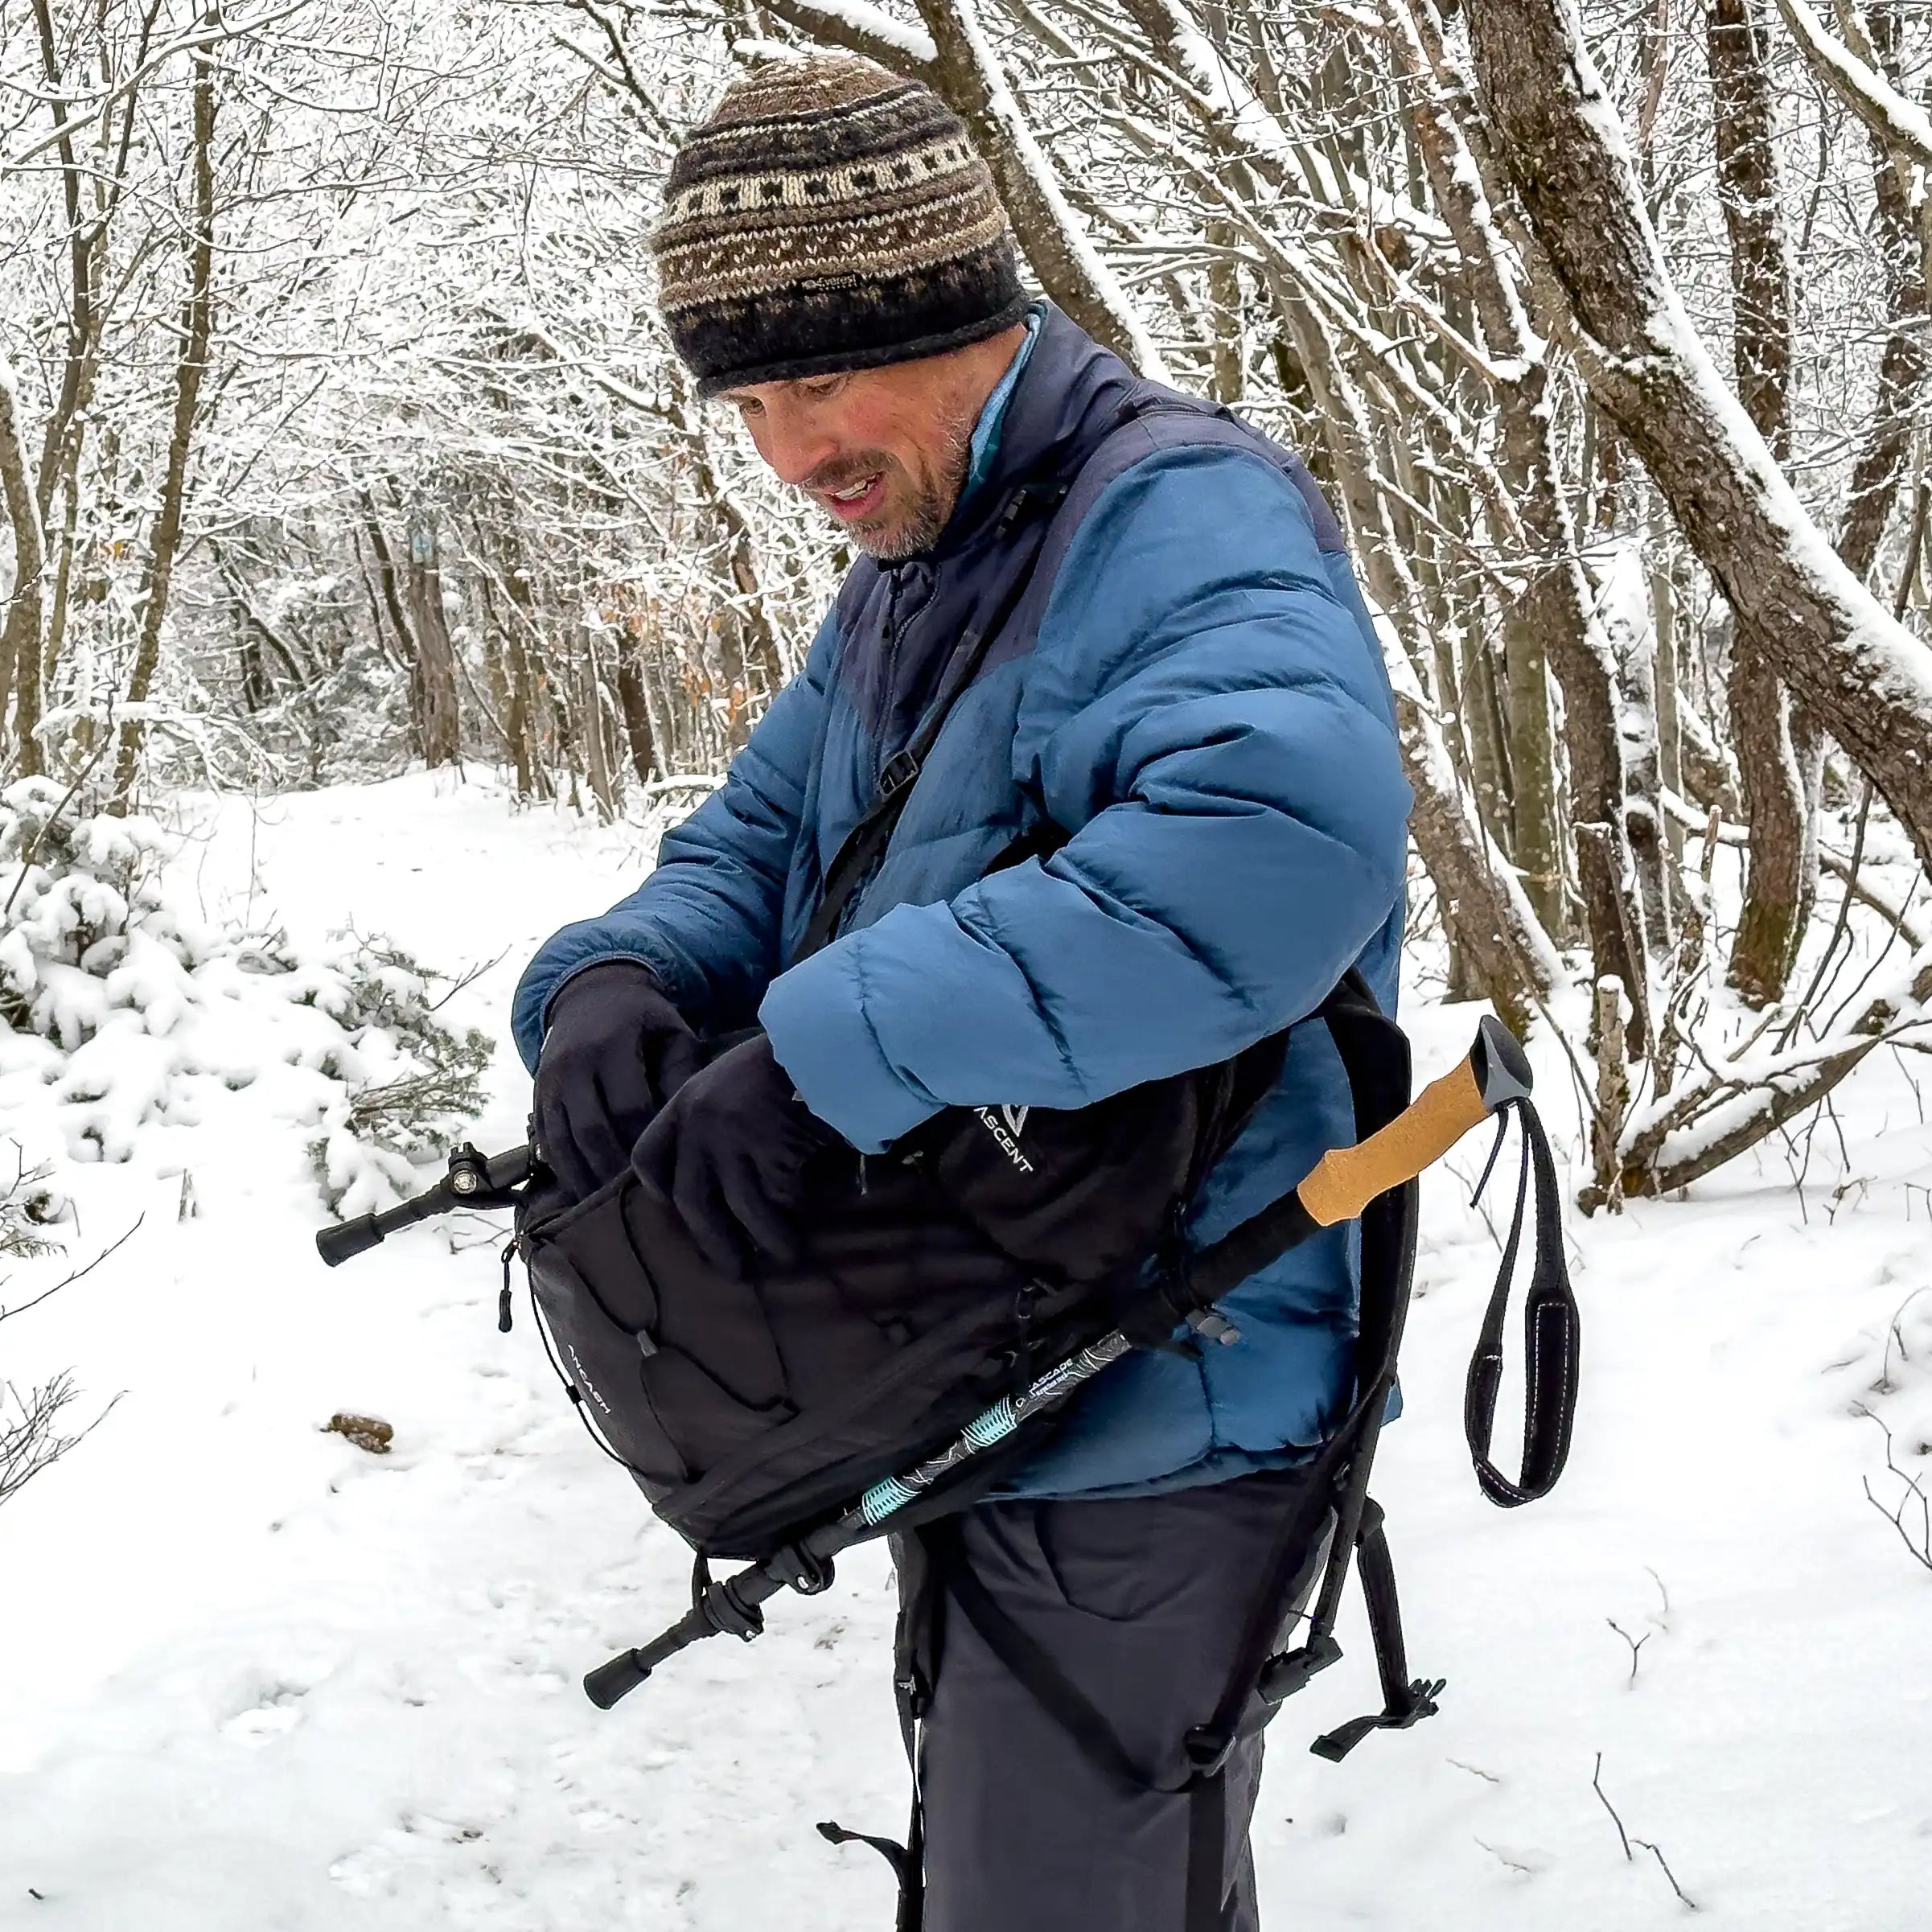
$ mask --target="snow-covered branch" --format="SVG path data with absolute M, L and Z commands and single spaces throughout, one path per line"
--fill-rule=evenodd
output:
M 1561 277 L 1578 326 L 1581 365 L 1595 398 L 1640 454 L 1700 560 L 1722 585 L 1733 609 L 1778 656 L 1777 669 L 1877 784 L 1925 858 L 1932 861 L 1932 659 L 1838 559 L 1716 368 L 1690 320 L 1658 243 L 1617 111 L 1589 52 L 1571 0 L 1470 0 L 1470 31 L 1483 97 L 1530 223 Z
M 767 10 L 820 44 L 864 55 L 893 72 L 925 79 L 939 58 L 938 49 L 930 32 L 901 22 L 868 0 L 766 0 Z
M 1863 122 L 1886 150 L 1905 153 L 1920 168 L 1932 169 L 1932 116 L 1893 87 L 1885 76 L 1819 23 L 1806 0 L 1777 0 L 1778 9 L 1810 66 L 1848 110 Z

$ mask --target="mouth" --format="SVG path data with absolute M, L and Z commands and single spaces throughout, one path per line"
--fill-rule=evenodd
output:
M 882 471 L 864 475 L 840 490 L 813 491 L 817 500 L 834 516 L 844 522 L 859 522 L 875 515 L 882 504 L 884 491 L 884 475 Z

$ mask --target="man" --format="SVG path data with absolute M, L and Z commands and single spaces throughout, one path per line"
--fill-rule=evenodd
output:
M 778 695 L 720 791 L 664 841 L 660 866 L 627 900 L 549 940 L 518 989 L 516 1033 L 536 1075 L 538 1142 L 565 1184 L 585 1193 L 633 1159 L 724 1265 L 752 1248 L 783 1252 L 810 1156 L 839 1141 L 878 1153 L 947 1106 L 1067 1108 L 1231 1055 L 1309 1015 L 1352 964 L 1393 1005 L 1408 811 L 1386 680 L 1335 524 L 1299 464 L 1231 419 L 1145 384 L 1054 310 L 1026 299 L 990 176 L 938 97 L 857 59 L 826 55 L 763 68 L 736 84 L 678 152 L 656 243 L 665 321 L 702 393 L 738 409 L 763 458 L 864 552 L 795 680 Z M 1142 1351 L 1104 1376 L 1009 1489 L 929 1542 L 952 1568 L 925 1590 L 906 1669 L 922 1729 L 929 1932 L 1250 1932 L 1257 1923 L 1247 1841 L 1260 1741 L 1244 1733 L 1218 1778 L 1191 1778 L 1183 1739 L 1215 1712 L 1247 1631 L 1290 1607 L 1255 1600 L 1286 1535 L 1304 1586 L 1319 1530 L 1295 1472 L 1347 1402 L 1355 1292 L 1348 1237 L 1339 1229 L 1297 1248 L 1229 1298 L 1241 1339 L 1209 1353 Z M 1346 1079 L 1323 1027 L 1297 1030 L 1281 1075 L 1195 1201 L 1190 1233 L 1211 1240 L 1354 1137 Z M 834 855 L 882 784 L 911 775 L 910 746 L 924 754 L 897 830 L 828 943 L 798 957 Z M 1108 1726 L 1112 1750 L 1079 1738 L 989 1645 L 989 1618 L 1046 1658 Z M 1021 833 L 1050 821 L 1068 837 L 1057 851 L 988 869 Z M 697 1041 L 757 1021 L 763 1035 L 702 1067 Z

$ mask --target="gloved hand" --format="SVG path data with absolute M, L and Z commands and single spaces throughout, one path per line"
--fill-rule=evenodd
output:
M 582 1200 L 623 1169 L 632 1145 L 674 1092 L 702 1065 L 699 1042 L 651 971 L 632 960 L 612 960 L 590 968 L 568 980 L 550 1006 L 535 1081 L 532 1128 L 543 1159 L 571 1197 Z
M 701 1253 L 715 1266 L 732 1274 L 742 1271 L 755 1248 L 784 1261 L 796 1260 L 800 1248 L 793 1223 L 805 1197 L 805 1170 L 815 1155 L 846 1145 L 837 1132 L 810 1112 L 762 1034 L 726 1052 L 683 1086 L 647 1129 L 631 1153 L 631 1164 L 643 1181 L 672 1204 Z

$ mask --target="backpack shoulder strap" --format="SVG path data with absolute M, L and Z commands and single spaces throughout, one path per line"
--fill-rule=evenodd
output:
M 996 647 L 992 664 L 1031 647 L 1068 549 L 1097 500 L 1111 485 L 1133 467 L 1165 450 L 1222 446 L 1260 455 L 1276 464 L 1295 486 L 1309 512 L 1319 549 L 1339 554 L 1347 549 L 1342 527 L 1302 458 L 1225 409 L 1144 380 L 1123 400 L 1117 420 L 1079 468 L 1047 533 L 1031 581 L 1005 639 Z

